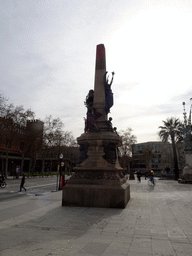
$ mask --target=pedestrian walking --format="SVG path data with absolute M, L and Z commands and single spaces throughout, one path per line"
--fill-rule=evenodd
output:
M 22 187 L 26 192 L 26 188 L 24 187 L 25 179 L 25 175 L 23 173 L 23 176 L 21 180 L 20 188 L 20 192 L 22 191 Z
M 138 182 L 141 182 L 141 172 L 139 170 L 137 173 Z

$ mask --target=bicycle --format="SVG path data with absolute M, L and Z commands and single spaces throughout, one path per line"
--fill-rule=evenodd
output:
M 148 179 L 148 185 L 151 186 L 155 186 L 156 185 L 156 181 L 153 177 L 150 177 L 149 181 Z
M 0 186 L 1 188 L 5 188 L 7 184 L 3 181 L 0 181 Z

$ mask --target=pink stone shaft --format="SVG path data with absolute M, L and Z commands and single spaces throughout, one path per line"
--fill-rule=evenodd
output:
M 104 77 L 106 70 L 106 65 L 105 50 L 105 46 L 102 44 L 98 45 L 97 44 L 96 55 L 96 60 L 95 75 L 94 94 L 94 99 L 93 106 L 98 112 L 102 114 L 102 116 L 97 120 L 99 121 L 103 121 L 107 119 L 107 117 L 105 111 L 105 92 Z

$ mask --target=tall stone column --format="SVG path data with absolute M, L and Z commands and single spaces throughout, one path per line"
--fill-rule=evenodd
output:
M 106 63 L 105 48 L 103 44 L 99 44 L 101 45 L 97 45 L 96 54 L 95 76 L 94 93 L 93 108 L 98 112 L 102 114 L 100 118 L 97 120 L 99 129 L 100 128 L 103 128 L 104 120 L 105 121 L 107 120 L 107 116 L 105 110 L 105 88 L 104 79 L 106 71 Z M 105 125 L 104 125 L 105 128 L 107 126 Z
M 81 136 L 77 138 L 78 143 L 80 146 L 80 157 L 79 162 L 74 169 L 75 173 L 70 179 L 67 185 L 63 189 L 62 206 L 81 206 L 94 207 L 117 208 L 124 208 L 130 199 L 130 187 L 123 174 L 123 169 L 120 167 L 118 159 L 117 149 L 121 144 L 121 139 L 117 133 L 112 127 L 112 125 L 108 119 L 107 121 L 107 115 L 111 106 L 113 105 L 113 95 L 111 89 L 112 79 L 110 84 L 106 79 L 106 69 L 105 48 L 103 44 L 97 45 L 96 56 L 94 96 L 92 91 L 91 93 L 91 103 L 88 99 L 87 112 L 87 121 L 93 122 L 93 125 L 86 130 Z

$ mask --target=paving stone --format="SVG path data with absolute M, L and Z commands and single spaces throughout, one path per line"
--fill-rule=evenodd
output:
M 153 252 L 158 253 L 164 253 L 173 255 L 175 254 L 174 250 L 170 241 L 164 240 L 152 240 L 152 248 Z
M 106 249 L 108 246 L 108 244 L 100 243 L 92 242 L 90 243 L 83 248 L 80 252 L 83 253 L 87 253 L 89 255 L 94 255 L 98 256 L 102 255 L 102 254 Z
M 191 256 L 192 254 L 192 244 L 175 243 L 174 243 L 172 243 L 172 245 L 177 255 L 178 256 L 185 256 L 183 255 L 187 256 Z
M 138 252 L 134 251 L 129 251 L 127 255 L 128 256 L 153 256 L 153 254 L 151 253 Z M 161 256 L 163 256 L 162 254 Z
M 172 254 L 164 252 L 158 253 L 160 252 L 156 252 L 152 254 L 154 255 L 152 256 L 178 256 L 174 253 L 170 253 Z
M 129 248 L 129 246 L 117 246 L 117 244 L 113 245 L 109 245 L 105 251 L 105 253 L 109 253 L 113 254 L 112 253 L 120 256 L 123 255 L 127 255 Z
M 153 190 L 149 190 L 147 181 L 143 180 L 140 184 L 135 181 L 130 181 L 131 187 L 131 199 L 125 209 L 108 209 L 73 207 L 61 207 L 61 192 L 53 193 L 39 197 L 18 198 L 7 202 L 3 202 L 0 209 L 0 230 L 1 234 L 0 249 L 0 255 L 11 256 L 55 255 L 94 256 L 111 256 L 115 255 L 138 256 L 191 256 L 192 248 L 192 185 L 179 184 L 175 181 L 159 180 Z

